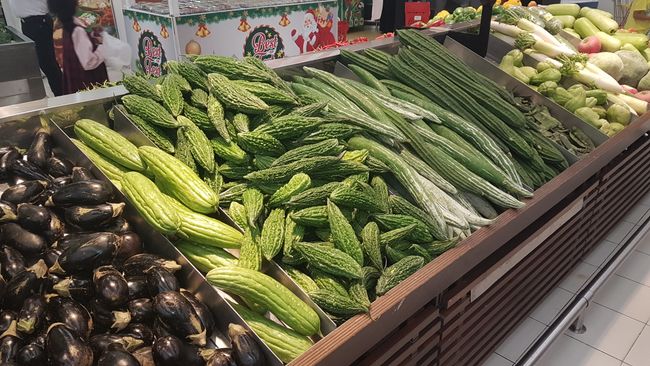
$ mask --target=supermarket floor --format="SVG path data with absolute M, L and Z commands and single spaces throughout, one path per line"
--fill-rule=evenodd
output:
M 543 366 L 650 366 L 650 235 L 639 243 L 636 249 L 599 291 L 588 306 L 584 319 L 586 333 L 578 334 L 567 330 L 551 347 L 536 365 Z M 591 253 L 582 261 L 510 335 L 482 366 L 512 366 L 552 322 L 561 310 L 565 308 L 579 291 L 616 250 L 650 214 L 650 195 L 648 195 L 621 221 L 602 243 L 595 247 Z

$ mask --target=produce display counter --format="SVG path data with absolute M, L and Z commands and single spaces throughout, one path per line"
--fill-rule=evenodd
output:
M 204 55 L 213 54 L 241 58 L 245 56 L 253 56 L 267 60 L 299 55 L 335 43 L 338 39 L 338 4 L 336 0 L 302 1 L 277 1 L 249 2 L 243 1 L 235 5 L 230 2 L 214 1 L 196 6 L 189 1 L 180 1 L 139 4 L 123 11 L 127 30 L 126 39 L 132 48 L 135 70 L 139 70 L 149 75 L 160 76 L 162 71 L 161 66 L 167 60 L 176 60 L 185 54 Z
M 208 306 L 214 316 L 216 327 L 209 340 L 208 348 L 217 348 L 229 347 L 230 343 L 227 336 L 229 324 L 239 324 L 249 329 L 247 325 L 214 287 L 208 284 L 202 274 L 190 263 L 185 258 L 168 239 L 146 223 L 131 204 L 99 169 L 79 150 L 68 136 L 65 129 L 80 118 L 91 118 L 101 123 L 108 123 L 107 116 L 108 109 L 114 103 L 114 96 L 126 92 L 121 86 L 52 99 L 52 103 L 42 100 L 10 107 L 0 108 L 0 143 L 4 146 L 8 145 L 28 149 L 34 134 L 43 127 L 50 132 L 56 155 L 74 162 L 76 166 L 84 167 L 90 170 L 94 176 L 110 184 L 115 192 L 114 202 L 127 202 L 122 218 L 128 220 L 132 230 L 138 234 L 144 245 L 145 252 L 158 255 L 163 258 L 176 261 L 182 268 L 175 274 L 182 288 L 194 293 L 197 298 Z M 282 364 L 268 348 L 253 334 L 265 355 L 268 365 L 278 365 Z M 6 189 L 6 185 L 2 185 L 2 190 Z
M 450 38 L 444 40 L 447 30 L 433 29 L 428 34 L 444 41 L 445 46 L 473 67 L 520 96 L 526 96 L 548 107 L 565 125 L 578 128 L 591 137 L 597 148 L 580 160 L 572 158 L 570 167 L 536 191 L 521 209 L 504 211 L 491 226 L 480 229 L 455 247 L 441 255 L 385 295 L 373 302 L 369 314 L 356 316 L 336 328 L 322 329 L 324 337 L 290 365 L 479 365 L 536 304 L 547 294 L 650 188 L 649 145 L 650 116 L 641 116 L 619 134 L 609 139 L 555 104 L 515 80 L 490 63 Z M 125 91 L 120 87 L 79 94 L 49 105 L 44 100 L 0 109 L 0 124 L 17 128 L 8 122 L 36 116 L 42 109 L 46 112 L 74 111 L 78 108 L 101 114 Z M 242 322 L 222 298 L 223 294 L 205 283 L 204 277 L 188 264 L 166 238 L 160 236 L 153 239 L 162 244 L 157 250 L 182 262 L 191 288 L 200 289 L 202 298 L 227 321 Z M 339 61 L 340 50 L 331 50 L 288 59 L 271 61 L 270 65 L 285 76 L 301 73 L 300 67 L 307 65 L 341 73 L 346 69 Z M 117 115 L 114 127 L 136 144 L 148 144 L 128 122 Z M 60 136 L 76 154 L 80 154 L 64 134 L 73 135 L 69 127 L 82 111 L 72 116 L 55 118 L 55 129 L 62 128 Z M 397 49 L 396 40 L 381 40 L 346 48 L 357 52 L 370 46 L 394 53 Z M 144 235 L 154 235 L 151 229 L 135 218 Z M 279 279 L 284 274 L 273 275 L 273 267 L 266 272 Z M 281 363 L 271 355 L 272 365 Z
M 45 91 L 41 74 L 38 63 L 34 42 L 12 27 L 7 27 L 13 38 L 12 42 L 0 44 L 0 67 L 2 67 L 2 72 L 0 72 L 0 107 L 5 106 L 22 103 L 33 100 L 40 99 L 45 97 Z

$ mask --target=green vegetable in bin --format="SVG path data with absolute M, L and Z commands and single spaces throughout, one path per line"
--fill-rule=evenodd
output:
M 592 108 L 595 107 L 597 104 L 597 99 L 592 97 L 587 97 L 585 103 L 587 108 L 588 107 Z
M 538 92 L 547 97 L 551 97 L 552 98 L 555 94 L 558 87 L 557 83 L 553 81 L 545 81 L 538 86 Z
M 585 86 L 583 84 L 579 84 L 579 83 L 571 86 L 566 90 L 575 96 L 580 90 L 585 91 L 587 90 Z
M 600 106 L 596 106 L 591 108 L 594 112 L 598 113 L 600 119 L 601 118 L 606 118 L 607 114 L 607 110 L 604 107 Z
M 607 109 L 607 120 L 611 123 L 618 123 L 624 125 L 628 125 L 631 119 L 631 113 L 629 109 L 625 106 L 617 103 L 618 104 L 614 104 Z
M 568 90 L 562 87 L 558 87 L 555 91 L 555 93 L 552 97 L 554 101 L 563 106 L 572 98 L 573 98 L 573 95 L 567 91 Z
M 595 112 L 592 108 L 586 107 L 581 107 L 574 111 L 575 115 L 577 116 L 586 122 L 597 128 L 601 128 L 602 122 L 600 122 L 600 118 L 597 112 Z
M 580 108 L 585 107 L 586 105 L 586 93 L 584 89 L 580 89 L 580 90 L 575 91 L 572 98 L 568 100 L 564 106 L 568 111 L 574 112 Z
M 560 71 L 554 68 L 550 68 L 545 70 L 530 77 L 530 83 L 534 85 L 539 85 L 547 81 L 558 82 L 561 80 L 562 76 Z
M 625 126 L 619 123 L 613 122 L 615 123 L 609 123 L 605 124 L 600 128 L 601 132 L 605 133 L 608 137 L 611 137 L 622 131 L 625 127 Z
M 540 62 L 539 62 L 536 67 L 537 72 L 541 73 L 542 72 L 548 69 L 555 69 L 555 68 L 551 63 L 544 61 Z
M 522 67 L 523 65 L 523 57 L 524 55 L 522 51 L 518 49 L 514 49 L 509 52 L 506 55 L 512 56 L 513 60 L 513 65 L 516 67 Z
M 592 97 L 597 99 L 597 105 L 602 105 L 606 103 L 607 101 L 607 92 L 603 90 L 599 89 L 593 89 L 591 90 L 587 90 L 586 93 L 587 97 Z
M 507 55 L 502 58 L 500 65 L 500 68 L 513 77 L 526 84 L 529 84 L 530 78 L 523 73 L 519 68 L 514 66 L 514 59 L 512 55 Z
M 526 75 L 529 79 L 534 77 L 537 76 L 537 72 L 535 68 L 527 66 L 521 66 L 523 67 L 519 67 L 519 70 Z

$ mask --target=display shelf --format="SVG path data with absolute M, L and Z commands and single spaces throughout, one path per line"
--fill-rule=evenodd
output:
M 575 265 L 650 188 L 650 153 L 646 147 L 649 143 L 650 118 L 647 114 L 640 117 L 619 134 L 609 139 L 593 135 L 597 148 L 539 189 L 523 208 L 503 212 L 491 226 L 478 230 L 454 248 L 442 254 L 419 271 L 373 303 L 369 315 L 360 315 L 349 320 L 318 341 L 311 349 L 290 364 L 297 365 L 333 364 L 340 365 L 452 364 L 457 365 L 479 365 L 508 333 Z M 583 129 L 586 124 L 529 88 L 523 86 L 492 64 L 453 41 L 447 39 L 445 46 L 498 83 L 549 107 L 554 115 L 565 123 Z M 301 67 L 306 65 L 333 70 L 338 60 L 338 49 L 268 63 L 285 75 L 299 73 Z M 79 105 L 110 103 L 123 92 L 121 88 L 94 94 L 95 101 L 76 101 Z M 347 48 L 353 50 L 375 47 L 390 51 L 397 48 L 396 40 L 385 40 Z M 15 115 L 18 108 L 14 107 L 10 112 L 0 107 L 0 123 Z M 39 103 L 31 103 L 23 114 L 36 115 Z M 444 38 L 446 30 L 427 31 L 432 36 Z M 51 105 L 51 110 L 65 109 L 65 104 Z
M 133 231 L 137 233 L 143 242 L 145 252 L 154 254 L 176 261 L 182 268 L 175 274 L 183 288 L 188 290 L 209 307 L 214 316 L 216 327 L 209 341 L 209 347 L 228 347 L 230 343 L 227 336 L 229 324 L 238 324 L 248 328 L 246 324 L 213 287 L 209 285 L 197 269 L 174 247 L 170 241 L 145 222 L 134 207 L 111 182 L 75 145 L 61 127 L 80 118 L 93 118 L 102 123 L 107 123 L 106 118 L 105 100 L 99 99 L 91 100 L 87 99 L 84 103 L 74 104 L 67 104 L 63 111 L 54 107 L 36 112 L 30 108 L 17 109 L 12 115 L 5 114 L 0 125 L 0 144 L 28 148 L 36 131 L 45 127 L 50 133 L 55 151 L 60 157 L 68 159 L 76 165 L 89 169 L 99 179 L 111 185 L 115 193 L 114 200 L 127 203 L 122 216 L 130 223 Z M 258 342 L 270 365 L 278 365 L 282 364 L 264 344 L 253 334 L 254 339 Z

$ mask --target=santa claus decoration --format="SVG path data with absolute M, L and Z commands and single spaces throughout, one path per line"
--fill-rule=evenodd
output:
M 320 5 L 317 11 L 317 32 L 315 48 L 323 48 L 332 44 L 336 43 L 336 38 L 332 31 L 334 16 L 328 7 Z
M 310 52 L 316 49 L 317 38 L 318 32 L 318 27 L 316 19 L 316 12 L 310 8 L 305 14 L 303 22 L 303 26 L 302 30 L 292 29 L 291 33 L 291 37 L 298 47 L 301 53 Z

